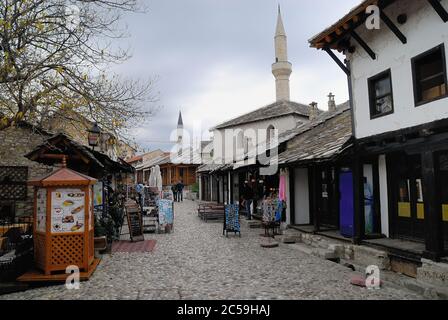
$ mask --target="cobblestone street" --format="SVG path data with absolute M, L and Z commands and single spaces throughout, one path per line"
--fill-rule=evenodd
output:
M 141 253 L 117 253 L 105 256 L 90 281 L 81 283 L 81 290 L 69 290 L 60 285 L 30 290 L 25 292 L 0 297 L 0 299 L 194 299 L 385 299 L 421 299 L 416 294 L 385 285 L 381 290 L 370 290 L 350 285 L 351 270 L 341 265 L 296 251 L 283 244 L 273 249 L 262 249 L 261 244 L 260 229 L 246 229 L 243 222 L 242 238 L 232 236 L 228 238 L 222 237 L 222 223 L 204 223 L 196 216 L 196 203 L 188 201 L 176 205 L 174 234 L 147 234 L 145 238 L 158 240 L 154 252 L 145 254 Z

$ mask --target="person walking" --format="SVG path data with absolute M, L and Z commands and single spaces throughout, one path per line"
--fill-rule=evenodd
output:
M 177 185 L 177 189 L 178 195 L 177 193 L 178 198 L 178 202 L 183 202 L 183 190 L 185 186 L 184 185 L 182 180 L 180 180 Z
M 252 188 L 249 184 L 248 181 L 245 181 L 243 192 L 243 196 L 245 200 L 245 206 L 247 215 L 247 219 L 250 220 L 252 219 L 251 205 L 252 205 L 254 197 L 254 193 Z
M 143 199 L 144 185 L 142 183 L 138 183 L 135 188 L 135 190 L 137 194 L 138 199 L 138 203 L 142 211 L 143 211 Z
M 177 202 L 177 196 L 178 192 L 177 188 L 177 184 L 174 184 L 171 186 L 171 190 L 173 194 L 173 201 L 176 202 Z

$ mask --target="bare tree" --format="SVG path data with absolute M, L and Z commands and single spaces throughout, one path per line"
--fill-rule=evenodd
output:
M 156 100 L 153 79 L 143 82 L 121 78 L 108 72 L 112 64 L 122 63 L 130 57 L 129 53 L 117 46 L 117 40 L 126 36 L 125 31 L 121 24 L 122 13 L 135 12 L 141 9 L 138 0 L 0 0 L 0 130 L 7 128 L 22 120 L 42 125 L 55 115 L 67 121 L 77 121 L 81 118 L 96 122 L 104 129 L 121 137 L 138 122 L 152 116 L 156 108 L 150 107 Z

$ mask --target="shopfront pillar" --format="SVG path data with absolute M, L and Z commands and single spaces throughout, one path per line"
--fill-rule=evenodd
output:
M 353 242 L 356 244 L 360 244 L 365 235 L 365 221 L 364 210 L 365 212 L 364 203 L 364 176 L 363 163 L 361 158 L 356 154 L 353 161 L 353 187 L 354 193 L 353 197 L 354 201 L 354 229 Z
M 424 257 L 433 260 L 438 261 L 443 255 L 444 247 L 443 240 L 442 217 L 441 204 L 439 196 L 439 191 L 437 187 L 437 168 L 436 159 L 433 151 L 427 150 L 421 153 L 422 164 L 423 186 L 423 193 L 425 201 L 424 208 L 425 206 L 425 237 L 426 249 L 424 253 Z

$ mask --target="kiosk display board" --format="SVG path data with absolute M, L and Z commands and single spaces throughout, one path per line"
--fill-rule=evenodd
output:
M 37 190 L 36 197 L 36 210 L 37 220 L 36 231 L 41 233 L 45 233 L 46 231 L 46 221 L 47 199 L 47 191 L 45 188 L 41 188 Z
M 58 189 L 52 193 L 51 222 L 51 231 L 53 234 L 62 233 L 70 233 L 83 232 L 85 225 L 85 192 L 79 189 Z

